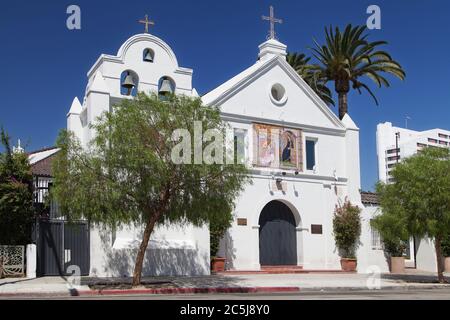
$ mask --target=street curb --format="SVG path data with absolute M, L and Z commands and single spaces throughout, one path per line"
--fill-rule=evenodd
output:
M 388 286 L 384 286 L 378 289 L 379 288 L 357 287 L 316 287 L 302 288 L 301 291 L 302 293 L 317 292 L 340 292 L 345 291 L 349 292 L 360 291 L 370 291 L 375 292 L 385 290 L 396 290 L 400 291 L 421 290 L 429 290 L 438 289 L 442 290 L 446 289 L 450 289 L 450 285 L 446 284 L 441 285 L 435 284 L 437 285 L 410 285 Z
M 408 291 L 413 290 L 450 289 L 450 284 L 439 285 L 438 283 L 433 285 L 412 285 L 384 286 L 379 289 L 370 289 L 366 287 L 309 287 L 304 288 L 298 287 L 218 287 L 170 288 L 136 289 L 111 289 L 73 290 L 70 292 L 65 291 L 55 292 L 20 292 L 0 293 L 0 298 L 5 297 L 69 297 L 86 296 L 125 295 L 142 295 L 149 294 L 160 295 L 183 294 L 222 294 L 245 293 L 298 293 L 343 292 L 355 292 L 368 291 L 375 292 L 383 290 L 389 290 Z
M 79 296 L 124 295 L 132 295 L 155 294 L 167 295 L 172 294 L 208 294 L 229 293 L 227 294 L 236 293 L 275 293 L 300 292 L 300 287 L 214 287 L 210 288 L 206 287 L 202 288 L 198 288 L 165 288 L 143 289 L 105 289 L 101 290 L 97 289 L 89 290 L 74 290 L 71 292 L 63 291 L 65 292 L 22 292 L 0 293 L 0 297 L 45 297 L 72 296 L 74 297 Z
M 210 288 L 206 287 L 204 288 L 167 288 L 145 289 L 127 289 L 123 290 L 117 289 L 92 290 L 88 291 L 80 291 L 79 296 L 88 295 L 111 295 L 154 294 L 203 294 L 226 293 L 275 293 L 296 292 L 300 292 L 300 287 L 214 287 Z

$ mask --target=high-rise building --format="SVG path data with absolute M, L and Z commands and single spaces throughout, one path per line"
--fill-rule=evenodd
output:
M 387 183 L 392 182 L 391 170 L 403 159 L 413 155 L 425 147 L 431 146 L 434 147 L 450 147 L 450 131 L 442 129 L 434 129 L 423 131 L 417 131 L 393 126 L 391 122 L 378 123 L 376 136 L 377 142 L 378 168 L 378 172 L 379 180 Z

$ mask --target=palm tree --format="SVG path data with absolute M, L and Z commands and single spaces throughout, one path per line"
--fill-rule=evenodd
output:
M 326 79 L 325 84 L 329 81 L 334 81 L 335 89 L 338 95 L 339 103 L 339 116 L 341 121 L 348 111 L 348 93 L 350 90 L 350 85 L 361 94 L 361 89 L 365 89 L 373 98 L 378 106 L 378 100 L 367 84 L 359 80 L 363 77 L 367 77 L 380 87 L 383 86 L 390 87 L 389 81 L 381 74 L 384 73 L 390 74 L 404 81 L 406 75 L 399 63 L 393 60 L 391 56 L 385 51 L 379 49 L 378 47 L 388 43 L 385 41 L 378 41 L 370 42 L 367 40 L 368 34 L 364 33 L 366 26 L 359 26 L 353 27 L 349 23 L 342 34 L 337 26 L 334 32 L 331 25 L 329 29 L 325 28 L 326 38 L 326 45 L 320 45 L 314 40 L 316 47 L 312 48 L 313 54 L 320 64 L 316 65 L 315 72 L 320 72 L 320 77 Z
M 322 74 L 317 70 L 319 70 L 318 66 L 310 65 L 309 62 L 311 58 L 302 53 L 288 53 L 286 59 L 287 61 L 292 67 L 305 81 L 316 93 L 327 105 L 334 105 L 334 101 L 330 89 L 325 85 L 326 79 L 320 75 Z

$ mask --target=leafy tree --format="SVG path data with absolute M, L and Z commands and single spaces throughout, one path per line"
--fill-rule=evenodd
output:
M 326 80 L 317 70 L 318 66 L 313 65 L 309 64 L 311 58 L 302 53 L 288 53 L 286 58 L 288 62 L 293 68 L 305 81 L 315 92 L 327 105 L 334 105 L 334 101 L 330 90 L 325 84 Z
M 384 213 L 404 222 L 409 234 L 418 237 L 428 237 L 434 239 L 437 263 L 437 269 L 439 282 L 444 282 L 441 244 L 450 232 L 450 150 L 446 148 L 436 148 L 430 147 L 396 165 L 391 174 L 394 180 L 392 184 L 377 183 L 377 188 L 380 198 L 380 204 Z
M 409 240 L 409 234 L 406 227 L 405 216 L 396 215 L 387 212 L 383 212 L 382 214 L 376 217 L 371 221 L 371 225 L 378 230 L 383 241 L 384 250 L 392 257 L 402 257 L 407 247 L 407 243 Z M 394 206 L 400 205 L 393 199 L 386 199 L 386 198 L 381 201 L 390 201 L 394 200 L 391 204 Z
M 30 242 L 31 238 L 31 227 L 34 220 L 32 177 L 31 169 L 26 153 L 12 152 L 10 145 L 10 139 L 2 127 L 1 132 L 1 142 L 4 148 L 4 152 L 0 154 L 0 244 L 7 245 L 24 245 Z
M 348 258 L 352 259 L 356 257 L 356 250 L 358 245 L 361 232 L 361 222 L 360 213 L 361 209 L 357 206 L 352 205 L 350 201 L 346 200 L 343 205 L 336 206 L 333 221 L 333 231 L 336 245 L 342 258 Z
M 140 284 L 143 262 L 149 239 L 156 225 L 173 223 L 182 224 L 189 222 L 199 226 L 209 222 L 224 221 L 231 218 L 235 198 L 248 180 L 245 166 L 237 164 L 176 164 L 172 159 L 172 152 L 180 142 L 173 137 L 176 129 L 186 129 L 189 134 L 188 150 L 180 150 L 179 155 L 194 163 L 194 155 L 190 153 L 194 148 L 194 121 L 200 122 L 204 132 L 210 128 L 222 134 L 226 127 L 217 108 L 203 106 L 200 99 L 193 99 L 183 96 L 169 96 L 162 101 L 156 95 L 148 96 L 142 93 L 133 100 L 124 100 L 113 108 L 112 112 L 104 113 L 93 126 L 97 134 L 88 148 L 84 149 L 71 133 L 64 131 L 60 134 L 57 145 L 61 149 L 54 163 L 55 186 L 53 192 L 64 213 L 70 218 L 87 217 L 92 223 L 105 223 L 114 227 L 120 224 L 134 224 L 145 228 L 136 259 L 133 276 L 133 285 Z M 200 140 L 201 151 L 214 142 Z M 219 155 L 221 150 L 215 149 L 211 156 Z M 224 144 L 219 144 L 219 148 L 224 148 Z
M 312 48 L 313 54 L 320 63 L 313 69 L 320 74 L 319 79 L 325 79 L 325 84 L 329 81 L 334 82 L 335 91 L 337 92 L 339 101 L 339 116 L 341 120 L 348 111 L 348 94 L 351 88 L 356 89 L 360 94 L 362 89 L 366 90 L 373 98 L 378 106 L 378 100 L 368 85 L 360 79 L 366 77 L 372 80 L 379 87 L 384 86 L 389 87 L 391 83 L 381 74 L 385 73 L 390 74 L 404 81 L 406 75 L 399 63 L 393 60 L 391 56 L 385 51 L 379 49 L 380 46 L 388 44 L 386 41 L 377 41 L 371 42 L 367 40 L 368 36 L 365 32 L 367 26 L 358 26 L 354 27 L 349 24 L 342 33 L 337 26 L 334 31 L 331 25 L 329 29 L 325 28 L 326 41 L 326 45 L 321 45 L 315 40 L 315 48 Z

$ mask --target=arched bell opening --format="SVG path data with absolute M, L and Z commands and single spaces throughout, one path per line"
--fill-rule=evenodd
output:
M 153 50 L 149 48 L 146 48 L 143 52 L 143 60 L 144 62 L 148 62 L 152 63 L 154 62 L 155 54 Z
M 163 76 L 159 81 L 158 89 L 158 93 L 159 97 L 163 100 L 167 98 L 170 94 L 174 94 L 176 86 L 174 80 L 167 76 Z
M 125 96 L 136 96 L 138 89 L 139 80 L 138 76 L 134 71 L 130 70 L 125 70 L 121 75 L 121 94 Z

